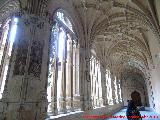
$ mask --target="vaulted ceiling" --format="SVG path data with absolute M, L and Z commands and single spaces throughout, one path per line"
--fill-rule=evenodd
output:
M 77 14 L 85 32 L 85 39 L 88 43 L 90 47 L 95 51 L 96 55 L 100 60 L 103 66 L 117 72 L 119 74 L 123 74 L 127 70 L 133 71 L 138 70 L 136 71 L 141 71 L 142 76 L 148 77 L 149 70 L 152 65 L 152 58 L 149 46 L 147 37 L 146 35 L 148 31 L 152 31 L 158 39 L 160 35 L 159 27 L 157 23 L 158 22 L 156 17 L 153 5 L 153 0 L 67 0 L 74 8 Z M 37 4 L 41 1 L 47 3 L 46 0 L 20 0 L 10 1 L 8 5 L 6 0 L 0 0 L 1 5 L 0 10 L 0 19 L 12 11 L 16 11 L 20 7 L 24 9 L 28 2 Z M 47 1 L 53 1 L 49 0 Z M 60 0 L 58 1 L 64 1 Z M 55 1 L 57 0 L 52 0 Z
M 137 70 L 143 76 L 147 77 L 149 74 L 149 69 L 152 65 L 152 58 L 146 34 L 149 30 L 155 33 L 155 36 L 159 37 L 159 32 L 156 19 L 155 21 L 155 15 L 151 9 L 153 5 L 150 0 L 80 0 L 74 0 L 75 7 L 81 16 L 82 20 L 86 26 L 86 30 L 89 37 L 88 39 L 90 45 L 95 51 L 97 56 L 105 67 L 117 72 L 117 74 L 122 74 L 128 70 L 133 71 Z

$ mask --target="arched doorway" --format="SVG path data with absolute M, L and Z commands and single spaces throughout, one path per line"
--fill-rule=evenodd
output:
M 141 106 L 142 105 L 140 93 L 136 91 L 135 91 L 131 93 L 131 97 L 136 106 Z

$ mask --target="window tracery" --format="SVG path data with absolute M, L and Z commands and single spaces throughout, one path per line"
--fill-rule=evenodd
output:
M 72 25 L 69 19 L 63 10 L 60 10 L 56 12 L 55 17 L 55 24 L 52 29 L 51 33 L 50 48 L 49 68 L 48 79 L 48 86 L 47 90 L 49 106 L 48 107 L 48 112 L 51 112 L 55 114 L 59 114 L 78 110 L 81 108 L 77 102 L 77 96 L 78 98 L 80 93 L 79 90 L 79 52 L 78 45 L 75 33 L 73 32 Z
M 2 24 L 2 32 L 0 44 L 0 98 L 2 98 L 3 90 L 4 92 L 5 82 L 7 78 L 7 75 L 9 67 L 9 65 L 11 57 L 12 49 L 13 45 L 16 35 L 17 26 L 18 22 L 18 18 L 14 18 L 12 19 L 8 19 L 4 24 L 3 26 Z

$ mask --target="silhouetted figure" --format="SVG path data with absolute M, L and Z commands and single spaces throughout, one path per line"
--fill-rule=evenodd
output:
M 126 115 L 128 119 L 129 120 L 142 120 L 141 115 L 139 111 L 132 100 L 127 100 L 128 104 L 127 108 Z

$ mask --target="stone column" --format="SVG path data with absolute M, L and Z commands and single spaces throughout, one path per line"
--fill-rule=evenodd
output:
M 81 105 L 80 96 L 81 98 L 80 93 L 80 88 L 81 90 L 80 85 L 81 84 L 80 77 L 80 73 L 79 75 L 80 71 L 79 72 L 80 68 L 79 70 L 80 65 L 79 67 L 80 62 L 79 61 L 80 59 L 79 54 L 80 56 L 79 51 L 80 53 L 79 45 L 74 44 L 73 49 L 73 108 L 74 110 L 78 110 L 82 107 L 80 107 Z
M 66 74 L 66 103 L 67 111 L 72 111 L 73 103 L 72 105 L 73 101 L 73 75 L 71 75 L 76 73 L 73 73 L 73 53 L 72 40 L 69 36 L 67 39 L 67 59 L 66 63 L 67 61 L 66 65 L 67 69 Z
M 51 73 L 53 76 L 53 83 L 51 91 L 52 93 L 51 108 L 53 115 L 57 115 L 58 114 L 57 103 L 57 88 L 58 72 L 58 55 L 57 57 L 58 53 L 58 46 L 57 41 L 54 40 L 58 40 L 59 34 L 59 30 L 58 26 L 55 26 L 54 31 L 53 37 L 52 35 L 51 38 L 50 45 L 54 45 L 54 47 L 55 48 L 50 49 L 50 54 L 53 54 L 54 52 L 54 55 L 52 59 L 55 59 L 50 61 L 53 61 L 52 65 L 51 63 L 51 67 L 52 73 Z M 49 47 L 51 48 L 51 46 Z
M 115 83 L 115 77 L 113 73 L 111 73 L 111 81 L 112 93 L 112 98 L 113 104 L 116 104 L 116 91 L 114 81 Z
M 13 50 L 11 57 L 11 59 L 8 73 L 5 87 L 2 100 L 2 104 L 3 108 L 3 113 L 1 110 L 2 116 L 1 114 L 0 119 L 15 120 L 35 120 L 35 119 L 39 120 L 43 120 L 46 118 L 47 108 L 47 81 L 48 75 L 47 77 L 48 65 L 48 50 L 50 30 L 50 25 L 48 21 L 48 17 L 41 17 L 37 15 L 33 14 L 17 14 L 18 22 L 17 32 L 16 37 L 14 41 Z
M 67 37 L 66 35 L 64 42 L 65 40 L 65 47 L 63 52 L 63 56 L 62 60 L 63 58 L 61 65 L 62 63 L 62 75 L 60 87 L 60 99 L 59 97 L 60 108 L 59 112 L 62 113 L 66 113 L 67 112 L 66 109 L 66 76 L 67 72 L 66 74 L 66 68 L 67 68 L 66 64 L 67 60 L 66 62 L 67 58 Z
M 79 56 L 80 60 L 79 64 L 80 68 L 79 67 L 80 71 L 79 73 L 80 79 L 80 109 L 83 110 L 84 110 L 84 103 L 83 105 L 84 101 L 84 87 L 85 89 L 84 84 L 85 84 L 84 81 L 84 73 L 85 75 L 84 71 L 85 67 L 84 62 L 85 61 L 84 54 L 84 49 L 80 47 L 79 49 L 80 53 L 80 58 Z
M 121 103 L 122 102 L 121 93 L 121 86 L 120 79 L 117 79 L 118 92 L 118 102 Z
M 0 64 L 0 90 L 2 86 L 2 82 L 5 82 L 3 80 L 5 69 L 6 66 L 8 62 L 6 61 L 10 61 L 7 59 L 10 59 L 10 55 L 9 57 L 8 52 L 10 47 L 10 43 L 9 39 L 11 30 L 11 27 L 14 23 L 13 19 L 11 23 L 10 19 L 9 22 L 8 20 L 4 27 L 4 30 L 2 34 L 2 38 L 0 42 L 0 51 L 3 53 L 0 59 L 1 59 Z M 4 36 L 5 38 L 5 33 L 7 33 L 7 35 L 5 39 Z
M 5 31 L 3 27 L 5 26 L 2 24 L 0 24 L 0 47 L 2 44 L 4 32 Z
M 92 67 L 92 71 L 90 71 L 91 77 L 91 91 L 92 89 L 91 94 L 92 104 L 94 108 L 95 105 L 95 94 L 96 96 L 95 91 L 96 88 L 95 83 L 95 79 L 96 77 L 94 71 L 95 73 L 95 58 L 94 57 L 90 60 L 92 60 L 91 65 Z
M 98 79 L 98 105 L 100 108 L 103 104 L 102 90 L 102 77 L 101 64 L 100 65 L 99 60 L 97 65 L 98 69 L 98 77 L 97 75 Z
M 86 48 L 80 48 L 80 67 L 81 71 L 80 69 L 81 73 L 80 71 L 81 80 L 80 78 L 81 82 L 81 91 L 80 89 L 81 100 L 83 104 L 82 103 L 82 107 L 81 109 L 85 111 L 85 110 L 89 110 L 92 109 L 91 94 L 91 87 L 90 72 L 90 51 Z
M 103 104 L 104 106 L 108 105 L 107 95 L 107 91 L 106 78 L 106 69 L 101 67 L 102 75 L 102 81 L 101 79 L 102 87 L 102 92 Z
M 0 40 L 1 40 L 3 29 L 1 24 L 0 27 Z

